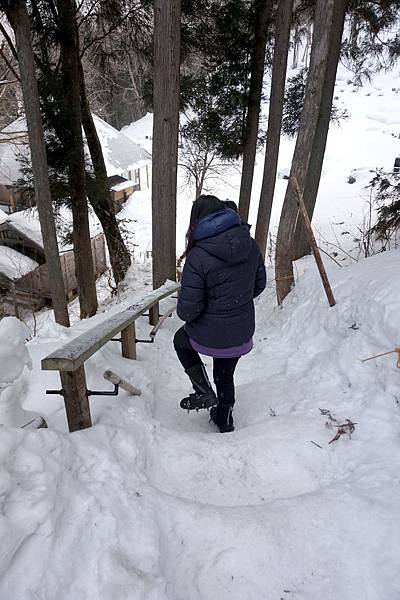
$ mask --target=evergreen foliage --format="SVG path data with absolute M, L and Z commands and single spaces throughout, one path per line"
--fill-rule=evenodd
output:
M 183 30 L 184 61 L 181 85 L 181 106 L 190 117 L 183 133 L 192 139 L 195 134 L 199 140 L 206 141 L 217 155 L 227 160 L 237 158 L 242 151 L 250 73 L 249 63 L 254 37 L 253 25 L 254 15 L 254 3 L 244 0 L 204 1 L 188 3 L 184 17 Z
M 307 68 L 302 68 L 298 74 L 288 79 L 285 95 L 283 114 L 282 129 L 283 133 L 290 137 L 295 137 L 299 126 L 300 116 L 304 101 L 307 73 Z M 340 123 L 341 120 L 348 118 L 348 114 L 346 110 L 342 110 L 333 104 L 330 117 L 331 122 Z
M 390 238 L 394 233 L 400 229 L 400 174 L 396 173 L 386 173 L 380 170 L 370 182 L 370 186 L 375 194 L 375 202 L 378 206 L 377 211 L 377 222 L 371 230 L 372 233 L 376 235 L 378 239 L 386 240 Z

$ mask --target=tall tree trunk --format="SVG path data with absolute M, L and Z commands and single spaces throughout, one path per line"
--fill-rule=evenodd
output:
M 114 278 L 116 285 L 123 280 L 128 269 L 131 264 L 130 256 L 123 240 L 113 208 L 102 149 L 94 123 L 86 93 L 84 77 L 81 61 L 79 60 L 81 106 L 82 116 L 82 121 L 91 158 L 94 172 L 94 180 L 88 188 L 89 198 L 95 213 L 100 222 L 104 232 L 107 243 Z
M 280 141 L 283 110 L 285 83 L 290 37 L 290 29 L 294 0 L 282 0 L 278 6 L 276 18 L 275 41 L 271 86 L 266 149 L 263 178 L 256 227 L 255 237 L 263 257 L 265 256 L 276 178 Z
M 345 17 L 348 0 L 338 0 L 335 8 L 329 45 L 329 52 L 321 102 L 319 110 L 318 119 L 307 175 L 304 191 L 304 201 L 311 222 L 313 215 L 320 182 L 330 122 L 337 70 L 341 47 Z M 297 260 L 310 252 L 310 248 L 303 221 L 298 219 L 294 237 L 294 245 L 293 260 Z
M 244 221 L 248 220 L 257 144 L 259 120 L 262 92 L 266 44 L 268 35 L 267 25 L 270 17 L 272 6 L 272 0 L 256 0 L 255 37 L 254 46 L 251 61 L 251 67 L 250 84 L 244 140 L 243 159 L 242 173 L 239 200 L 239 214 Z
M 179 103 L 180 30 L 181 0 L 154 0 L 154 114 L 153 137 L 152 217 L 153 285 L 156 289 L 167 279 L 176 280 L 176 209 Z
M 66 133 L 67 145 L 67 156 L 73 220 L 73 235 L 75 268 L 79 291 L 79 298 L 81 318 L 89 317 L 95 314 L 98 306 L 92 253 L 91 247 L 85 179 L 86 175 L 82 131 L 82 125 L 80 101 L 79 68 L 79 49 L 75 16 L 76 12 L 75 0 L 57 0 L 59 17 L 60 55 L 62 77 L 63 81 L 65 113 L 69 121 L 69 128 Z
M 334 14 L 342 0 L 317 0 L 315 12 L 314 28 L 309 69 L 306 86 L 304 104 L 301 115 L 298 133 L 291 167 L 290 178 L 296 178 L 303 195 L 316 130 L 330 48 L 329 49 Z M 282 302 L 291 289 L 294 282 L 292 261 L 294 246 L 294 234 L 299 214 L 293 188 L 289 180 L 287 188 L 278 230 L 275 265 L 276 284 L 278 304 Z
M 40 111 L 40 107 L 31 37 L 29 17 L 27 12 L 25 0 L 16 0 L 8 3 L 1 2 L 0 7 L 4 9 L 8 19 L 14 31 L 17 49 L 22 88 L 28 131 L 35 191 L 36 206 L 38 210 L 47 267 L 50 275 L 49 282 L 54 314 L 56 322 L 67 327 L 70 325 L 65 291 L 58 248 L 48 175 L 47 161 L 44 136 Z

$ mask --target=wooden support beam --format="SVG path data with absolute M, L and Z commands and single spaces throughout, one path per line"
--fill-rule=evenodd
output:
M 139 396 L 141 395 L 141 390 L 132 385 L 127 381 L 118 375 L 108 369 L 103 375 L 104 379 L 105 379 L 127 391 L 132 395 Z
M 70 433 L 71 432 L 87 428 L 92 426 L 89 402 L 87 392 L 86 378 L 84 366 L 83 365 L 72 371 L 61 371 L 60 375 L 65 405 L 69 429 Z
M 298 207 L 303 219 L 308 240 L 316 262 L 330 307 L 335 306 L 336 302 L 332 291 L 324 265 L 321 256 L 320 252 L 315 239 L 311 224 L 304 201 L 303 196 L 296 178 L 292 178 L 291 180 L 296 196 Z
M 175 311 L 177 306 L 173 306 L 166 311 L 164 312 L 163 316 L 159 319 L 157 324 L 155 325 L 150 333 L 150 338 L 154 338 L 160 328 L 169 316 L 170 318 Z
M 137 356 L 136 351 L 136 335 L 135 324 L 134 322 L 121 331 L 121 336 L 122 356 L 129 359 L 136 360 Z
M 155 326 L 157 325 L 160 317 L 159 314 L 159 302 L 158 302 L 152 306 L 149 310 L 149 321 L 150 325 Z

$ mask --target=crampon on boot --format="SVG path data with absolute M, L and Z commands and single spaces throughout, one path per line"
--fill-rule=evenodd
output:
M 213 422 L 218 428 L 221 433 L 231 432 L 234 431 L 233 417 L 232 414 L 233 407 L 230 405 L 218 404 L 220 405 L 210 408 L 210 422 Z
M 181 408 L 185 410 L 191 410 L 208 409 L 218 404 L 218 400 L 212 388 L 208 378 L 206 370 L 203 364 L 197 364 L 186 370 L 186 372 L 192 383 L 194 389 L 194 393 L 183 399 L 180 403 Z

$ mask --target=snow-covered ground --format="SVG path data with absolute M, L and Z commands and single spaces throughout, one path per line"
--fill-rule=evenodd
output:
M 138 361 L 121 359 L 119 343 L 110 342 L 86 363 L 89 390 L 110 389 L 101 374 L 109 368 L 142 389 L 141 397 L 132 397 L 122 390 L 117 398 L 91 397 L 93 428 L 69 435 L 61 396 L 47 396 L 44 391 L 61 387 L 56 373 L 40 371 L 40 359 L 62 344 L 150 290 L 150 264 L 146 253 L 151 249 L 149 193 L 134 193 L 119 217 L 128 219 L 137 258 L 118 297 L 112 299 L 101 289 L 102 307 L 98 316 L 80 323 L 72 306 L 74 325 L 69 331 L 53 323 L 50 312 L 41 313 L 29 329 L 12 317 L 0 321 L 0 457 L 0 600 L 398 600 L 400 596 L 400 392 L 396 353 L 363 363 L 359 360 L 399 346 L 400 249 L 341 267 L 324 257 L 338 305 L 329 308 L 312 258 L 301 260 L 297 285 L 280 310 L 276 305 L 273 280 L 257 302 L 257 326 L 254 351 L 238 363 L 234 433 L 220 435 L 208 422 L 207 413 L 187 414 L 179 408 L 179 401 L 190 387 L 172 349 L 172 335 L 180 324 L 176 316 L 166 321 L 152 345 L 138 344 Z M 400 116 L 397 110 L 400 82 L 398 70 L 357 91 L 340 71 L 336 93 L 351 115 L 348 121 L 331 129 L 315 221 L 317 232 L 336 244 L 335 223 L 343 222 L 348 231 L 362 223 L 365 188 L 375 167 L 391 168 L 399 149 Z M 181 252 L 193 193 L 180 189 L 178 204 L 178 248 Z M 225 198 L 237 199 L 239 178 L 234 169 L 212 192 Z M 254 224 L 263 166 L 262 153 L 257 160 L 251 217 Z M 289 170 L 293 141 L 283 140 L 279 168 L 282 173 Z M 33 431 L 19 428 L 39 413 L 46 419 L 49 428 Z M 329 444 L 346 418 L 355 423 L 355 431 Z M 285 179 L 278 179 L 273 232 L 286 186 Z M 150 328 L 144 317 L 137 324 L 138 338 L 146 336 Z M 352 172 L 358 181 L 351 185 L 345 182 Z
M 66 332 L 49 321 L 26 346 L 32 361 L 32 370 L 10 372 L 6 389 L 0 397 L 0 419 L 3 423 L 12 411 L 15 426 L 29 420 L 35 412 L 44 416 L 50 429 L 33 431 L 2 427 L 0 435 L 0 599 L 181 600 L 256 600 L 288 598 L 311 600 L 394 600 L 400 597 L 400 508 L 398 500 L 400 481 L 400 387 L 395 354 L 361 364 L 360 359 L 394 348 L 399 342 L 400 251 L 391 251 L 342 269 L 328 265 L 338 306 L 329 308 L 313 262 L 307 258 L 302 278 L 282 309 L 275 307 L 272 287 L 257 302 L 258 323 L 253 353 L 240 361 L 237 373 L 236 432 L 218 435 L 208 422 L 207 413 L 185 414 L 177 402 L 190 389 L 170 344 L 179 322 L 175 316 L 161 329 L 153 346 L 139 345 L 139 361 L 121 359 L 118 343 L 110 343 L 87 363 L 88 385 L 92 390 L 108 387 L 100 375 L 108 367 L 142 388 L 142 397 L 92 398 L 91 403 L 94 428 L 68 435 L 61 397 L 44 395 L 46 389 L 60 387 L 55 373 L 39 371 L 40 359 L 60 344 L 105 317 L 104 313 Z M 24 355 L 19 322 L 10 318 L 1 322 L 8 339 L 19 338 L 0 369 L 8 369 Z M 346 435 L 328 445 L 338 429 L 319 409 L 329 410 L 341 424 L 348 418 L 357 424 L 351 440 Z M 108 306 L 111 311 L 133 298 L 129 294 Z M 137 327 L 140 337 L 150 330 L 144 318 Z M 19 406 L 30 412 L 24 419 Z

